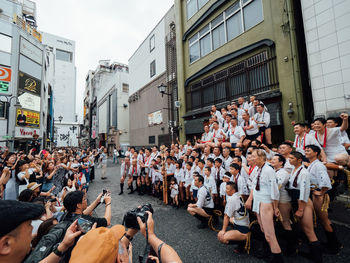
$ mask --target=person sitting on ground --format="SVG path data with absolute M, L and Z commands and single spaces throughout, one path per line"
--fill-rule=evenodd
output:
M 241 253 L 244 251 L 245 241 L 249 232 L 249 216 L 244 206 L 244 202 L 242 197 L 238 191 L 236 183 L 232 182 L 227 182 L 226 185 L 227 203 L 225 207 L 224 220 L 222 230 L 218 234 L 218 238 L 221 243 L 226 244 L 232 243 L 232 241 L 239 241 L 237 249 L 234 251 L 237 253 Z M 233 230 L 227 230 L 230 222 L 233 224 Z
M 194 181 L 195 186 L 199 188 L 198 193 L 198 201 L 194 204 L 189 204 L 187 210 L 192 216 L 194 216 L 202 222 L 197 226 L 200 229 L 206 228 L 208 226 L 207 222 L 211 215 L 213 215 L 214 203 L 211 195 L 209 190 L 204 186 L 204 177 L 200 175 L 196 175 Z

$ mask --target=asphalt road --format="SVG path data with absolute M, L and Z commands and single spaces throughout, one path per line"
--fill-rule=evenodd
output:
M 216 262 L 265 262 L 250 255 L 238 255 L 234 254 L 232 246 L 227 246 L 219 243 L 215 232 L 209 229 L 199 230 L 196 227 L 198 221 L 187 213 L 185 209 L 175 209 L 170 206 L 166 206 L 159 200 L 149 196 L 128 195 L 125 187 L 123 195 L 119 196 L 120 166 L 109 162 L 107 170 L 108 179 L 103 181 L 100 179 L 101 169 L 96 169 L 96 180 L 90 186 L 88 194 L 90 200 L 94 200 L 103 189 L 109 189 L 112 193 L 112 225 L 118 224 L 122 223 L 125 212 L 142 204 L 151 203 L 154 209 L 155 229 L 156 235 L 162 240 L 173 247 L 177 252 L 183 261 L 192 263 L 203 262 L 209 263 Z M 344 247 L 340 254 L 336 256 L 328 255 L 324 255 L 324 262 L 335 262 L 339 263 L 344 262 L 350 262 L 350 226 L 346 224 L 335 224 L 336 231 Z M 136 262 L 137 257 L 142 254 L 145 246 L 145 239 L 141 234 L 137 234 L 133 241 L 133 261 Z M 285 262 L 312 262 L 301 256 L 295 256 L 293 257 L 284 257 Z M 99 206 L 96 210 L 97 216 L 103 216 L 104 212 L 104 206 Z M 321 240 L 326 240 L 322 230 L 318 229 L 317 234 Z M 334 219 L 337 221 L 343 221 L 338 218 Z M 342 212 L 337 213 L 343 216 Z

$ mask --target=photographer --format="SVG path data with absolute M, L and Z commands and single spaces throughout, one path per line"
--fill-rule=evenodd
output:
M 109 192 L 104 193 L 106 194 L 101 193 L 91 205 L 87 207 L 87 198 L 85 193 L 81 191 L 75 191 L 67 194 L 64 200 L 64 206 L 68 213 L 62 221 L 68 220 L 72 220 L 72 218 L 78 215 L 83 215 L 84 219 L 97 223 L 97 228 L 102 226 L 106 227 L 110 225 L 111 221 L 111 197 Z M 92 217 L 91 215 L 94 209 L 97 207 L 101 200 L 102 196 L 104 196 L 105 209 L 105 213 L 103 218 Z
M 103 262 L 103 263 L 126 262 L 132 262 L 132 246 L 131 241 L 138 231 L 137 229 L 129 228 L 126 232 L 124 226 L 116 225 L 109 229 L 105 228 L 100 228 L 91 230 L 79 240 L 72 252 L 70 263 L 76 263 L 80 262 L 91 263 Z M 153 249 L 157 253 L 157 257 L 153 256 L 149 256 L 149 259 L 155 260 L 155 262 L 161 262 L 165 263 L 170 262 L 175 263 L 182 262 L 175 250 L 170 246 L 166 244 L 155 235 L 154 230 L 154 222 L 151 212 L 147 211 L 148 215 L 147 223 L 148 235 L 148 243 Z M 146 223 L 143 222 L 140 217 L 137 217 L 138 226 L 142 235 L 146 237 Z M 147 262 L 145 258 L 143 262 Z

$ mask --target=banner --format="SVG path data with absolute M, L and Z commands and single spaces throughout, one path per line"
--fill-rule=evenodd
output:
M 20 72 L 19 75 L 19 89 L 25 90 L 40 96 L 41 90 L 41 81 L 34 78 L 22 72 Z
M 0 66 L 0 93 L 7 93 L 9 92 L 9 88 L 11 80 L 12 70 L 9 68 L 4 66 Z
M 40 126 L 40 114 L 39 112 L 35 112 L 22 109 L 17 109 L 16 116 L 16 126 L 25 127 L 39 128 Z
M 148 114 L 148 122 L 149 126 L 161 124 L 163 122 L 162 115 L 162 111 L 161 110 Z

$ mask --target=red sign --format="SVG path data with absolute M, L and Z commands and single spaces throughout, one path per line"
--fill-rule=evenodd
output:
M 11 74 L 12 70 L 11 69 L 6 67 L 0 66 L 0 81 L 10 82 L 11 80 Z

